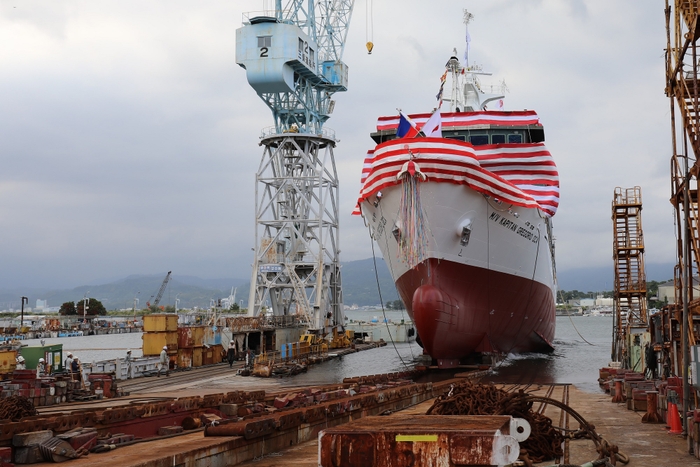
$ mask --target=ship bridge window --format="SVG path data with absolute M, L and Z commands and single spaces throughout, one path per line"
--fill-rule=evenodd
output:
M 466 141 L 466 137 L 463 135 L 453 134 L 451 135 L 444 135 L 445 138 L 450 139 L 456 140 L 464 142 Z
M 489 136 L 487 135 L 473 135 L 469 137 L 469 141 L 472 145 L 476 146 L 481 145 L 485 145 L 489 144 Z
M 501 144 L 505 143 L 505 139 L 506 139 L 505 135 L 499 134 L 495 134 L 491 136 L 491 143 L 494 144 Z
M 259 36 L 257 37 L 258 41 L 258 48 L 260 48 L 267 47 L 267 48 L 271 47 L 271 36 Z
M 522 143 L 522 135 L 518 134 L 509 134 L 508 137 L 508 143 Z
M 542 129 L 530 129 L 529 131 L 530 137 L 530 141 L 534 143 L 543 142 L 545 141 L 544 130 Z

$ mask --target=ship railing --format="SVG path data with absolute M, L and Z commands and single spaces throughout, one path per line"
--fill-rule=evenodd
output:
M 283 362 L 302 361 L 307 360 L 312 357 L 321 357 L 328 354 L 327 346 L 317 345 L 312 345 L 306 342 L 295 342 L 282 345 L 281 351 L 266 352 L 256 356 L 254 360 L 254 365 L 268 365 Z
M 254 331 L 266 328 L 288 327 L 292 327 L 300 325 L 302 321 L 298 315 L 287 315 L 283 316 L 267 316 L 245 317 L 225 317 L 225 326 L 234 333 Z
M 276 127 L 265 127 L 261 131 L 260 139 L 265 139 L 270 137 L 279 136 L 298 135 L 296 134 L 305 135 L 318 136 L 335 141 L 337 141 L 335 131 L 332 129 L 324 127 L 320 131 L 320 133 L 306 133 L 298 132 L 291 130 L 281 131 L 283 132 L 278 131 Z
M 159 356 L 150 356 L 132 359 L 129 363 L 123 358 L 86 363 L 81 364 L 83 377 L 83 381 L 88 381 L 88 374 L 114 374 L 117 379 L 122 380 L 130 379 L 143 376 L 147 373 L 157 371 L 159 362 Z

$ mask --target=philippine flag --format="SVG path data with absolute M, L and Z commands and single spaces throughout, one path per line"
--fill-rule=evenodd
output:
M 396 134 L 397 138 L 411 138 L 416 137 L 419 132 L 414 122 L 410 118 L 406 116 L 400 110 L 400 118 Z

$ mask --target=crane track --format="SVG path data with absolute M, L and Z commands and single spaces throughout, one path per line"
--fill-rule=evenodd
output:
M 243 362 L 235 362 L 233 368 L 226 368 L 227 363 L 222 363 L 194 369 L 171 371 L 169 376 L 161 375 L 160 377 L 154 376 L 136 378 L 119 382 L 119 387 L 129 392 L 137 392 L 146 390 L 159 389 L 177 385 L 191 383 L 217 376 L 222 376 L 229 374 L 233 376 L 238 369 L 243 367 Z

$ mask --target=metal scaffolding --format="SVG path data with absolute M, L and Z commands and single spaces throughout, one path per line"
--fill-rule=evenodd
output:
M 648 322 L 646 300 L 646 278 L 644 264 L 644 242 L 641 217 L 642 205 L 641 187 L 623 189 L 619 187 L 615 189 L 612 207 L 613 235 L 613 255 L 615 267 L 614 310 L 615 314 L 612 359 L 624 363 L 626 368 L 638 369 L 642 361 L 631 361 L 628 352 L 628 341 L 633 329 L 646 329 Z
M 667 0 L 665 10 L 667 33 L 666 64 L 666 84 L 665 93 L 669 97 L 672 135 L 671 180 L 671 202 L 674 206 L 677 231 L 677 249 L 678 263 L 675 274 L 676 300 L 675 313 L 677 321 L 681 324 L 681 354 L 679 359 L 683 373 L 684 389 L 683 414 L 689 409 L 688 367 L 689 345 L 695 345 L 696 336 L 693 330 L 693 315 L 700 315 L 700 300 L 694 300 L 692 280 L 697 273 L 700 257 L 700 236 L 698 230 L 698 196 L 697 191 L 699 170 L 698 157 L 700 150 L 700 94 L 698 78 L 699 61 L 697 52 L 697 42 L 700 37 L 700 1 L 675 1 L 672 8 Z M 687 422 L 683 416 L 684 427 Z
M 324 334 L 344 325 L 339 258 L 339 204 L 338 179 L 333 150 L 337 142 L 332 132 L 323 128 L 335 108 L 334 93 L 347 91 L 348 67 L 342 60 L 355 0 L 275 0 L 272 10 L 244 14 L 243 26 L 236 31 L 236 62 L 245 69 L 248 82 L 272 112 L 275 128 L 264 130 L 260 143 L 264 150 L 256 179 L 256 240 L 248 312 L 248 316 L 259 316 L 268 306 L 274 316 L 301 315 L 310 327 Z
M 257 176 L 256 196 L 256 259 L 248 315 L 257 316 L 268 302 L 274 316 L 297 314 L 304 316 L 310 327 L 328 332 L 329 328 L 343 323 L 339 252 L 338 207 L 338 179 L 333 154 L 334 140 L 316 136 L 299 134 L 270 136 L 262 141 L 265 151 Z

